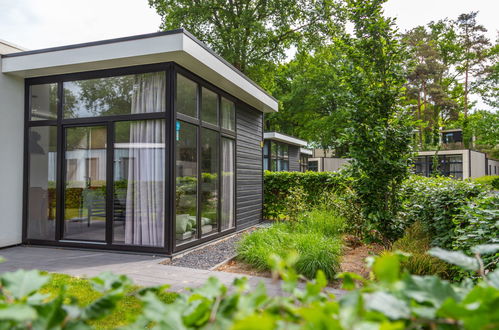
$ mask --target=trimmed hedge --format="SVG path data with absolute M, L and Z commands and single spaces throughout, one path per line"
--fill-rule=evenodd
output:
M 489 189 L 499 190 L 499 175 L 490 175 L 486 176 L 483 176 L 472 180 L 475 182 L 485 186 Z
M 275 172 L 265 171 L 264 176 L 264 210 L 263 214 L 265 219 L 277 219 L 288 216 L 288 203 L 287 199 L 295 189 L 302 189 L 304 196 L 304 201 L 307 205 L 314 206 L 320 201 L 325 192 L 330 192 L 341 191 L 346 187 L 348 180 L 341 174 L 337 172 Z

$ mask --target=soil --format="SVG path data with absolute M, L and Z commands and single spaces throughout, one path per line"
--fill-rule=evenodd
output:
M 351 247 L 347 246 L 345 247 L 344 254 L 341 258 L 340 265 L 341 272 L 351 272 L 356 273 L 366 278 L 369 278 L 369 271 L 366 265 L 365 259 L 369 256 L 378 255 L 385 249 L 380 245 L 373 244 L 367 245 L 359 243 Z M 270 278 L 272 274 L 268 271 L 259 271 L 254 269 L 250 266 L 240 261 L 234 259 L 216 269 L 217 270 L 226 272 L 243 274 L 253 276 L 267 277 Z M 342 284 L 338 281 L 333 281 L 330 286 L 338 289 Z

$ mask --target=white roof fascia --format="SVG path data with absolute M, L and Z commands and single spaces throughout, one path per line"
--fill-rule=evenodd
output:
M 278 102 L 260 87 L 187 32 L 180 29 L 161 33 L 123 38 L 24 52 L 2 56 L 2 72 L 25 78 L 45 76 L 132 66 L 166 62 L 176 62 L 216 86 L 263 112 L 274 112 L 278 110 Z
M 300 153 L 308 155 L 313 155 L 313 151 L 309 149 L 304 148 L 300 148 Z
M 264 139 L 271 140 L 273 140 L 285 143 L 302 147 L 307 146 L 307 142 L 303 140 L 293 137 L 289 136 L 276 132 L 265 132 L 264 135 Z

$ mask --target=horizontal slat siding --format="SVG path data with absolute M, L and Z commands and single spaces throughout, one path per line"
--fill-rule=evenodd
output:
M 237 111 L 237 152 L 236 156 L 237 182 L 236 219 L 238 228 L 241 229 L 258 223 L 262 220 L 263 194 L 262 176 L 263 176 L 261 143 L 263 131 L 263 115 L 261 112 L 238 106 Z
M 300 171 L 299 156 L 300 158 L 300 149 L 298 146 L 294 146 L 290 145 L 288 148 L 289 162 L 289 170 L 292 171 Z

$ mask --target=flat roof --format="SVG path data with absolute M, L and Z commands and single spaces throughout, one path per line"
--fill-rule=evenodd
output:
M 285 143 L 302 147 L 306 146 L 308 144 L 307 141 L 306 141 L 290 136 L 277 132 L 265 132 L 264 135 L 264 139 L 277 141 Z
M 278 103 L 276 99 L 190 33 L 184 29 L 175 30 L 139 35 L 35 50 L 25 51 L 2 55 L 2 72 L 26 78 L 90 71 L 165 62 L 176 62 L 206 80 L 259 110 L 263 112 L 274 112 L 278 110 Z

